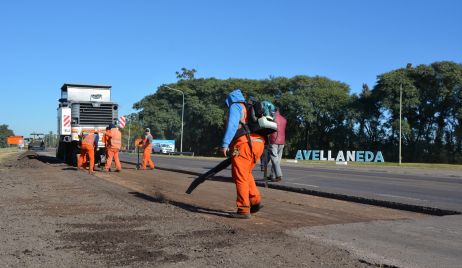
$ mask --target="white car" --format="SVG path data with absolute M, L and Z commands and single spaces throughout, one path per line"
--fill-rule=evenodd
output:
M 174 152 L 174 148 L 171 146 L 167 144 L 154 144 L 153 148 L 153 152 L 156 153 L 160 153 L 165 154 L 169 153 Z

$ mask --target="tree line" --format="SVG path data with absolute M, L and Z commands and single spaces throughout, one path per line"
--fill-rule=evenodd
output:
M 271 100 L 287 119 L 285 157 L 294 157 L 297 149 L 348 150 L 381 150 L 386 161 L 398 161 L 399 131 L 400 91 L 402 95 L 402 141 L 404 162 L 425 162 L 462 163 L 462 65 L 454 62 L 442 61 L 427 65 L 423 64 L 414 67 L 410 65 L 378 75 L 376 83 L 372 89 L 365 83 L 359 94 L 352 94 L 348 84 L 325 77 L 300 75 L 289 78 L 283 77 L 272 77 L 260 80 L 250 79 L 237 79 L 195 78 L 196 70 L 183 69 L 177 73 L 178 82 L 159 86 L 156 92 L 143 98 L 132 107 L 140 112 L 128 116 L 136 130 L 132 135 L 139 135 L 144 127 L 150 127 L 156 139 L 175 139 L 178 146 L 180 142 L 182 101 L 182 94 L 167 87 L 175 88 L 185 93 L 183 151 L 192 151 L 200 155 L 213 155 L 220 145 L 225 126 L 224 119 L 227 109 L 224 101 L 228 93 L 236 88 L 240 88 L 247 97 L 253 96 L 261 100 Z
M 14 136 L 14 132 L 10 129 L 9 130 L 9 126 L 5 124 L 0 124 L 0 148 L 8 147 L 7 140 L 8 136 Z

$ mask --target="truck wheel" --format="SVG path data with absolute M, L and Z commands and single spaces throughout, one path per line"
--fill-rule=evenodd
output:
M 60 160 L 63 160 L 63 156 L 62 152 L 63 148 L 62 147 L 62 143 L 60 142 L 59 141 L 58 146 L 56 152 L 56 158 Z
M 70 162 L 69 164 L 75 167 L 77 167 L 77 155 L 79 152 L 78 146 L 77 142 L 74 142 L 74 141 L 70 143 L 70 147 L 71 147 L 69 151 L 70 151 Z

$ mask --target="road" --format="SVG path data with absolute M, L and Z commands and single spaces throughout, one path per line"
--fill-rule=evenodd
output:
M 125 163 L 123 173 L 108 173 L 96 172 L 95 176 L 90 176 L 85 172 L 76 172 L 74 168 L 61 164 L 49 154 L 38 159 L 46 164 L 24 160 L 5 171 L 0 168 L 0 178 L 4 177 L 0 188 L 5 210 L 1 213 L 5 228 L 0 236 L 4 240 L 0 262 L 4 259 L 12 263 L 18 260 L 25 264 L 38 262 L 46 266 L 51 262 L 79 263 L 83 261 L 100 263 L 89 266 L 99 266 L 121 264 L 136 266 L 143 264 L 150 265 L 164 261 L 164 266 L 250 266 L 333 267 L 460 267 L 462 252 L 462 215 L 437 217 L 402 211 L 265 188 L 260 188 L 266 207 L 249 221 L 236 220 L 227 217 L 227 213 L 235 211 L 235 193 L 233 184 L 216 181 L 210 181 L 202 185 L 190 196 L 183 192 L 195 176 L 165 170 L 137 171 L 133 165 Z M 157 166 L 203 171 L 214 165 L 217 161 L 171 158 L 154 156 Z M 391 178 L 415 175 L 447 179 L 451 172 L 390 169 L 387 173 Z M 380 173 L 380 169 L 363 170 L 359 168 L 321 167 L 312 167 L 338 174 L 342 171 L 352 174 L 365 172 Z M 39 222 L 49 229 L 48 235 L 42 233 L 37 237 L 35 225 Z M 60 219 L 59 229 L 55 219 L 43 220 L 43 211 Z M 41 242 L 45 236 L 52 245 L 63 242 L 62 247 L 48 247 Z M 69 260 L 65 254 L 75 253 L 77 260 Z M 35 221 L 30 219 L 31 211 L 38 212 Z M 297 166 L 285 165 L 285 169 L 290 170 Z M 69 223 L 65 229 L 62 221 L 67 219 Z M 145 225 L 139 220 L 149 217 Z M 31 204 L 36 207 L 21 207 L 25 204 Z M 24 197 L 31 196 L 36 199 L 30 200 Z M 22 226 L 33 222 L 34 226 Z M 40 259 L 34 256 L 47 256 Z M 123 155 L 127 159 L 134 157 Z M 25 214 L 18 218 L 18 213 Z M 123 187 L 117 190 L 116 185 Z M 24 229 L 29 231 L 25 236 Z
M 283 169 L 283 181 L 278 184 L 309 189 L 323 192 L 348 195 L 367 198 L 449 210 L 462 211 L 462 175 L 454 171 L 442 170 L 434 170 L 386 167 L 381 168 L 373 167 L 329 166 L 308 165 L 304 166 L 298 164 L 284 164 Z M 189 157 L 168 157 L 153 155 L 153 160 L 158 167 L 203 173 L 217 164 L 220 160 Z M 121 160 L 136 162 L 136 155 L 130 154 L 121 154 Z M 260 166 L 256 165 L 253 176 L 257 179 L 263 179 L 263 174 L 260 170 Z M 216 175 L 230 177 L 230 172 L 229 168 Z
M 123 171 L 106 173 L 97 171 L 93 176 L 62 163 L 49 154 L 40 152 L 17 160 L 15 154 L 0 164 L 0 267 L 75 267 L 129 267 L 371 267 L 393 263 L 389 258 L 378 260 L 367 255 L 351 254 L 340 247 L 307 237 L 305 228 L 327 225 L 343 225 L 380 220 L 401 222 L 427 219 L 427 215 L 271 189 L 261 188 L 265 207 L 248 220 L 230 218 L 228 214 L 236 211 L 234 184 L 211 181 L 203 185 L 190 195 L 183 193 L 194 176 L 162 170 L 137 171 L 133 165 L 125 163 Z M 450 260 L 449 264 L 460 264 L 459 251 L 431 259 Z M 303 233 L 292 235 L 287 232 L 299 230 Z

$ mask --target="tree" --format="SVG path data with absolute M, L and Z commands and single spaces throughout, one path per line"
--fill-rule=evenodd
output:
M 351 95 L 347 84 L 324 77 L 299 75 L 290 78 L 272 76 L 267 79 L 258 80 L 250 79 L 236 79 L 194 78 L 196 70 L 183 68 L 181 73 L 177 72 L 178 81 L 167 86 L 184 91 L 185 98 L 183 147 L 185 151 L 192 151 L 200 155 L 211 155 L 220 144 L 225 126 L 224 118 L 227 110 L 225 99 L 228 93 L 234 89 L 240 88 L 246 97 L 253 96 L 261 100 L 271 100 L 287 119 L 285 155 L 292 155 L 299 149 L 319 149 L 344 150 L 348 149 L 381 150 L 387 160 L 398 160 L 397 152 L 399 137 L 399 105 L 400 87 L 403 93 L 402 127 L 403 141 L 403 155 L 405 161 L 443 162 L 462 163 L 462 65 L 452 62 L 436 62 L 429 65 L 408 66 L 387 72 L 378 76 L 376 85 L 371 89 L 365 83 L 360 93 Z M 145 97 L 133 105 L 138 112 L 140 127 L 150 127 L 156 139 L 174 139 L 180 144 L 182 102 L 181 95 L 160 85 L 155 93 Z
M 52 134 L 54 133 L 51 131 L 49 131 L 49 133 L 44 135 L 44 140 L 46 147 L 57 147 L 58 143 L 58 138 L 56 134 Z
M 14 134 L 14 132 L 10 129 L 9 129 L 8 125 L 4 124 L 3 124 L 1 125 L 0 126 L 0 147 L 6 147 L 8 146 L 7 141 L 7 137 L 9 136 L 13 136 Z
M 381 149 L 382 142 L 387 135 L 382 127 L 381 122 L 383 119 L 377 100 L 367 84 L 363 84 L 361 93 L 357 96 L 353 95 L 352 111 L 355 115 L 351 116 L 355 119 L 356 128 L 356 142 L 355 149 L 365 148 L 369 148 L 373 150 L 380 150 Z
M 194 76 L 197 71 L 194 68 L 190 70 L 186 68 L 182 67 L 184 68 L 181 68 L 181 72 L 178 72 L 177 70 L 176 75 L 177 79 L 182 80 L 190 80 L 194 79 Z
M 145 128 L 144 128 L 139 116 L 136 112 L 126 116 L 126 124 L 124 128 L 120 129 L 122 134 L 122 146 L 123 148 L 127 148 L 134 149 L 135 143 L 134 143 L 137 138 L 142 138 L 144 135 Z M 127 145 L 129 144 L 130 146 Z
M 324 148 L 329 149 L 333 148 L 340 149 L 349 144 L 351 131 L 347 127 L 348 117 L 347 107 L 350 105 L 351 99 L 349 95 L 349 88 L 346 84 L 323 77 L 295 76 L 289 80 L 288 86 L 277 102 L 281 107 L 281 111 L 287 116 L 288 120 L 286 131 L 289 135 L 286 134 L 287 138 L 295 134 L 290 140 L 289 148 L 297 149 L 304 148 Z
M 399 124 L 399 91 L 401 86 L 403 93 L 403 134 L 404 156 L 405 161 L 443 162 L 450 161 L 447 158 L 448 152 L 453 160 L 462 153 L 457 148 L 460 139 L 457 130 L 460 126 L 459 114 L 457 112 L 460 106 L 460 92 L 462 85 L 462 65 L 451 62 L 436 62 L 429 65 L 419 65 L 414 68 L 409 66 L 386 73 L 378 77 L 378 82 L 373 91 L 373 95 L 385 118 L 384 126 L 390 133 L 388 141 L 389 145 L 396 148 L 399 136 L 397 131 Z

